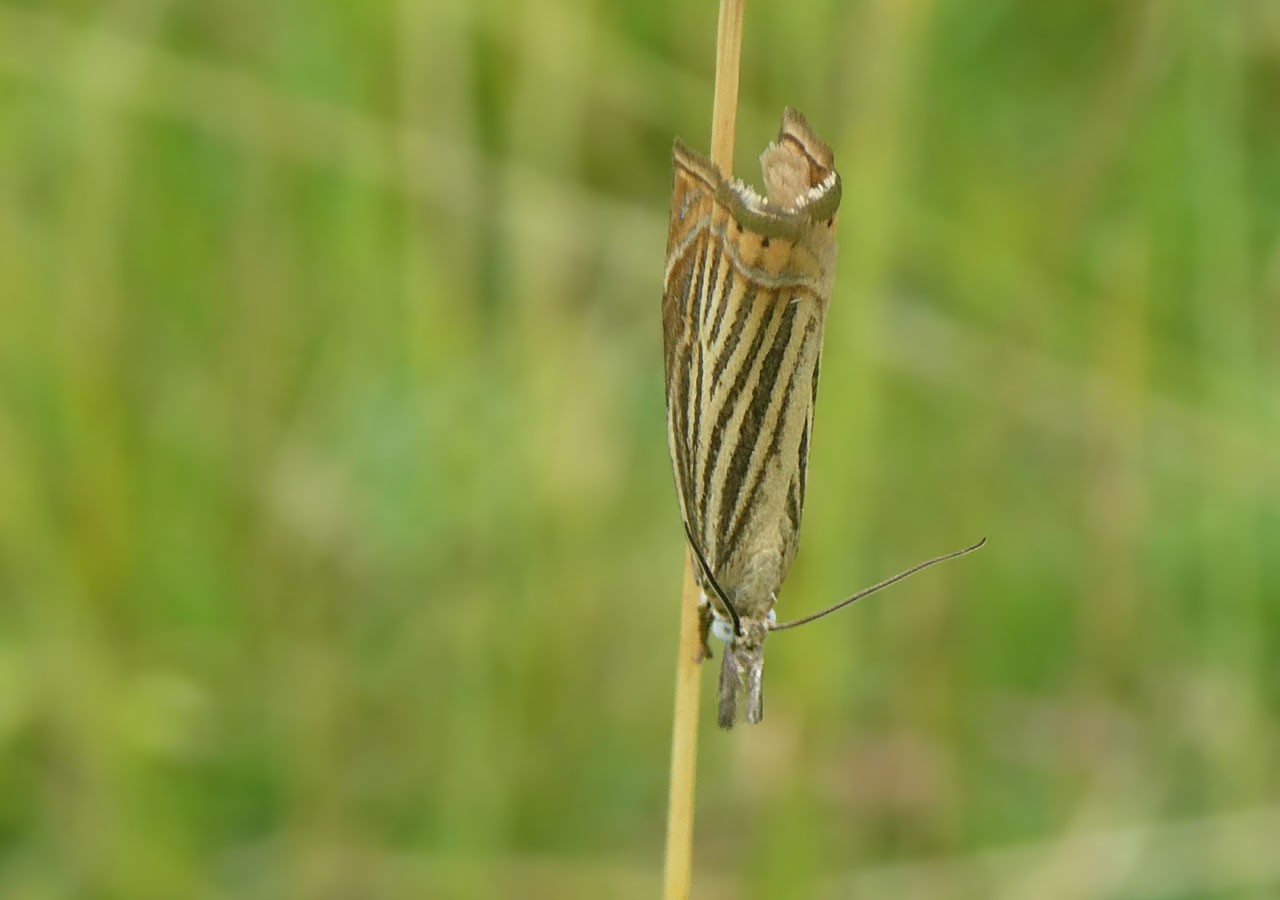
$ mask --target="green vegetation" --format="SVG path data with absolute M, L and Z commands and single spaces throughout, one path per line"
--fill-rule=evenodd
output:
M 715 4 L 228 3 L 0 1 L 0 895 L 9 900 L 274 900 L 284 898 L 656 897 L 659 883 L 682 542 L 663 429 L 659 303 L 673 136 L 707 145 Z M 801 553 L 779 603 L 783 619 L 809 612 L 924 557 L 989 536 L 987 549 L 770 644 L 766 723 L 721 734 L 704 702 L 695 886 L 698 897 L 1265 898 L 1280 885 L 1280 171 L 1280 7 L 1268 0 L 752 3 L 747 6 L 737 170 L 748 179 L 784 105 L 799 106 L 835 148 L 846 186 Z

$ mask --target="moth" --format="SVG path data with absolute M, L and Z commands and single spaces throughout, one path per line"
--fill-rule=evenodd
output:
M 842 187 L 830 147 L 812 131 L 802 113 L 786 109 L 778 135 L 761 156 L 765 192 L 762 196 L 739 180 L 725 177 L 712 162 L 677 140 L 673 149 L 674 184 L 664 277 L 663 326 L 668 438 L 681 513 L 701 592 L 702 659 L 709 657 L 708 632 L 725 642 L 719 685 L 719 724 L 728 729 L 737 721 L 743 704 L 747 722 L 758 723 L 763 715 L 762 675 L 764 642 L 769 632 L 809 622 L 925 567 L 976 548 L 980 545 L 920 564 L 811 617 L 778 625 L 774 609 L 778 592 L 796 555 L 806 489 L 807 467 L 819 375 L 823 332 L 837 258 L 836 228 Z

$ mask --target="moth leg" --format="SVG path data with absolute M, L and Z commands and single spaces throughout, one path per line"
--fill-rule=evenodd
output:
M 700 663 L 707 659 L 713 658 L 713 654 L 709 645 L 708 638 L 713 620 L 713 616 L 710 604 L 704 593 L 698 607 L 700 643 L 699 651 L 695 661 Z

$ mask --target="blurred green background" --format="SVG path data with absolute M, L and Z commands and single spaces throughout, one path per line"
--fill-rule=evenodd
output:
M 664 433 L 659 309 L 673 136 L 708 146 L 715 4 L 373 2 L 0 2 L 0 898 L 39 900 L 655 897 L 659 888 L 682 545 Z M 1280 5 L 1271 0 L 888 0 L 752 3 L 747 10 L 736 170 L 751 179 L 784 105 L 797 105 L 833 144 L 845 181 L 839 273 L 829 317 L 803 545 L 779 604 L 783 619 L 813 610 L 920 559 L 988 535 L 989 547 L 815 626 L 770 641 L 765 724 L 719 733 L 706 672 L 694 887 L 701 898 L 1259 898 L 1280 895 Z

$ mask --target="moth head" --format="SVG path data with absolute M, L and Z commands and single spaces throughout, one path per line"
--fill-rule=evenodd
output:
M 713 606 L 711 630 L 713 636 L 734 648 L 762 647 L 766 636 L 777 624 L 776 612 L 771 608 L 766 618 L 762 619 L 744 615 L 738 619 L 739 632 L 735 633 L 735 626 L 732 620 L 724 618 Z
M 767 617 L 762 619 L 746 618 L 742 622 L 743 634 L 738 637 L 735 643 L 738 652 L 762 652 L 765 639 L 776 623 L 776 615 L 774 611 L 770 610 Z

